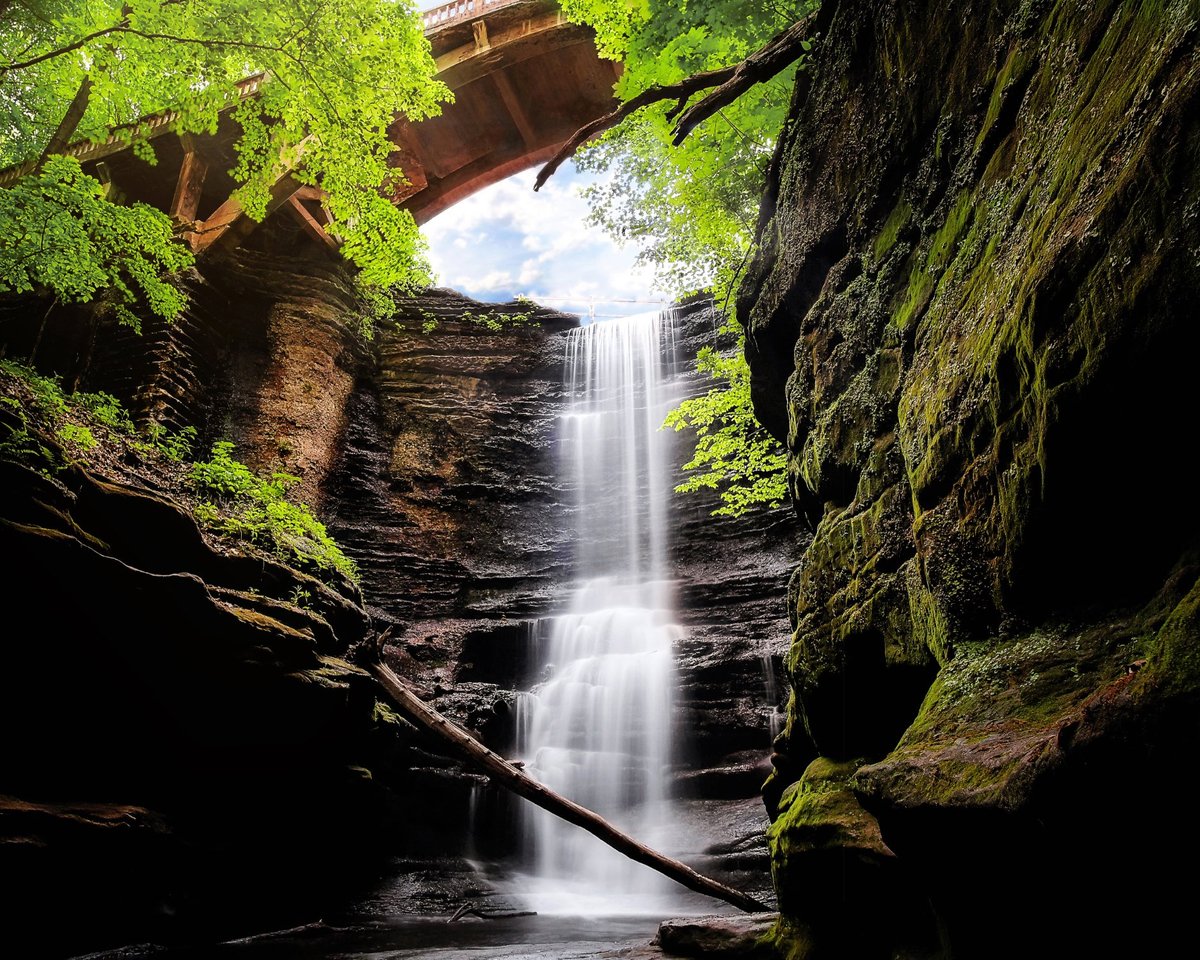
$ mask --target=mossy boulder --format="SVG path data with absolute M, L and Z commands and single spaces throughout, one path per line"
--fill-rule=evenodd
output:
M 935 956 L 940 948 L 937 925 L 921 889 L 885 842 L 877 819 L 863 805 L 851 785 L 860 762 L 818 758 L 809 765 L 800 780 L 784 791 L 777 816 L 769 830 L 772 870 L 782 916 L 770 936 L 778 953 L 790 960 L 893 956 L 918 957 Z
M 1200 503 L 1191 484 L 1189 437 L 1199 412 L 1192 370 L 1200 345 L 1200 9 L 1189 0 L 927 4 L 842 0 L 821 5 L 817 62 L 801 80 L 762 216 L 761 245 L 739 294 L 757 412 L 787 444 L 794 498 L 815 533 L 788 593 L 794 633 L 787 666 L 795 697 L 768 791 L 786 799 L 779 820 L 824 822 L 851 852 L 841 804 L 786 783 L 815 752 L 841 763 L 866 758 L 844 789 L 877 820 L 883 841 L 929 895 L 955 956 L 1005 955 L 1025 948 L 1020 931 L 993 920 L 1020 901 L 1052 904 L 1057 943 L 1102 951 L 1138 938 L 1102 922 L 1123 903 L 1149 901 L 1154 935 L 1170 926 L 1171 889 L 1160 873 L 1185 793 L 1178 785 L 1121 791 L 1121 819 L 1150 834 L 1143 843 L 1109 843 L 1102 800 L 1116 783 L 1156 781 L 1158 764 L 1177 750 L 1184 765 L 1199 758 L 1195 551 L 1200 547 Z M 782 857 L 792 833 L 773 828 L 780 892 L 819 882 Z M 789 899 L 784 923 L 812 932 L 812 906 Z

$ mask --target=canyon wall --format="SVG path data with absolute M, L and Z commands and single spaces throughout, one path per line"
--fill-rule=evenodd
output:
M 761 246 L 739 295 L 758 415 L 788 444 L 790 488 L 816 533 L 790 583 L 789 605 L 794 633 L 786 667 L 796 697 L 768 787 L 773 865 L 783 916 L 778 939 L 794 956 L 1144 955 L 1184 930 L 1171 864 L 1195 857 L 1187 788 L 1166 771 L 1189 768 L 1199 746 L 1196 606 L 1200 520 L 1189 467 L 1197 404 L 1190 376 L 1198 343 L 1200 113 L 1197 9 L 1195 3 L 925 3 L 830 0 L 821 7 L 816 64 L 800 77 L 760 221 Z
M 503 752 L 514 746 L 514 692 L 538 683 L 546 619 L 563 611 L 576 570 L 577 505 L 558 463 L 559 420 L 566 407 L 563 374 L 568 332 L 578 321 L 534 307 L 475 303 L 449 291 L 431 291 L 402 302 L 394 325 L 385 323 L 347 409 L 343 452 L 323 491 L 333 531 L 361 566 L 365 600 L 380 630 L 390 629 L 385 655 L 395 668 L 422 685 L 437 706 Z M 788 571 L 798 553 L 799 531 L 790 509 L 781 506 L 738 521 L 711 517 L 716 495 L 672 498 L 669 575 L 676 583 L 684 639 L 677 652 L 678 700 L 674 734 L 680 758 L 671 787 L 680 800 L 679 854 L 761 889 L 768 878 L 758 787 L 767 773 L 771 726 L 779 706 L 779 685 L 773 685 L 788 634 L 783 598 Z M 678 312 L 670 374 L 681 397 L 709 388 L 690 362 L 716 330 L 712 307 L 700 302 Z M 679 481 L 688 452 L 682 437 L 673 444 L 673 482 Z M 485 805 L 503 819 L 507 806 L 495 795 Z M 516 314 L 519 321 L 494 329 L 499 318 Z M 502 854 L 514 838 L 505 836 L 493 851 Z M 722 827 L 708 829 L 718 806 Z
M 381 637 L 384 658 L 440 709 L 502 752 L 513 747 L 514 693 L 538 682 L 540 622 L 561 610 L 575 570 L 574 502 L 555 461 L 566 340 L 577 319 L 525 304 L 483 305 L 439 289 L 404 301 L 368 342 L 360 334 L 361 307 L 349 272 L 331 261 L 291 262 L 244 249 L 189 276 L 190 307 L 174 326 L 147 322 L 140 336 L 89 313 L 0 304 L 0 342 L 9 356 L 36 352 L 39 365 L 81 389 L 112 391 L 142 421 L 198 428 L 197 458 L 217 439 L 234 440 L 236 457 L 258 469 L 289 472 L 359 567 L 360 587 L 342 579 L 327 585 L 250 545 L 248 557 L 197 529 L 187 482 L 132 446 L 77 461 L 64 449 L 62 472 L 46 475 L 6 461 L 0 536 L 10 555 L 28 558 L 6 587 L 40 626 L 14 640 L 2 689 L 5 728 L 28 732 L 8 745 L 0 785 L 0 865 L 27 878 L 23 895 L 3 903 L 9 929 L 46 931 L 38 949 L 47 955 L 135 938 L 211 937 L 265 924 L 293 923 L 354 894 L 380 870 L 410 872 L 410 911 L 446 913 L 483 884 L 463 861 L 473 809 L 493 811 L 475 850 L 500 856 L 513 851 L 509 804 L 467 771 L 376 701 L 370 679 L 347 661 L 360 640 Z M 782 601 L 800 535 L 789 507 L 763 511 L 745 521 L 713 520 L 714 497 L 674 498 L 670 563 L 686 631 L 678 653 L 674 851 L 700 867 L 769 895 L 764 813 L 757 795 L 782 694 L 774 682 L 789 633 Z M 715 329 L 712 309 L 696 303 L 679 314 L 672 372 L 681 396 L 708 388 L 689 361 Z M 82 904 L 70 929 L 51 922 L 64 898 Z M 26 429 L 15 414 L 2 422 L 4 444 Z M 687 449 L 676 443 L 675 480 Z

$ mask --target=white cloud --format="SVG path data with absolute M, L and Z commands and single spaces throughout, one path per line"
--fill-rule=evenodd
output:
M 519 292 L 555 308 L 602 316 L 623 315 L 653 309 L 653 303 L 620 301 L 662 301 L 661 294 L 651 290 L 651 269 L 635 265 L 635 249 L 617 247 L 598 227 L 586 226 L 587 206 L 580 193 L 593 177 L 581 175 L 568 163 L 537 193 L 532 192 L 535 170 L 525 171 L 469 197 L 433 219 L 423 230 L 430 242 L 430 258 L 442 284 L 480 298 L 507 299 Z

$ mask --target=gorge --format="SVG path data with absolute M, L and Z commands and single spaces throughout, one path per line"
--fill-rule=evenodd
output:
M 1191 0 L 926 4 L 825 0 L 810 22 L 815 56 L 796 77 L 737 297 L 755 415 L 786 448 L 789 504 L 716 517 L 717 492 L 674 497 L 694 437 L 657 430 L 665 407 L 711 388 L 692 362 L 703 345 L 734 355 L 720 297 L 684 300 L 665 319 L 594 324 L 529 303 L 481 304 L 442 288 L 403 296 L 369 341 L 358 333 L 364 304 L 352 270 L 280 220 L 185 273 L 189 304 L 174 324 L 144 316 L 140 336 L 107 315 L 27 296 L 0 298 L 0 541 L 6 553 L 0 821 L 1 929 L 18 956 L 198 957 L 751 956 L 791 960 L 1165 954 L 1188 932 L 1189 885 L 1176 879 L 1195 853 L 1187 770 L 1200 742 L 1197 593 L 1200 528 L 1189 482 L 1200 239 L 1200 12 Z M 497 752 L 586 801 L 685 862 L 772 905 L 769 918 L 686 919 L 720 909 L 574 849 L 567 827 L 526 819 L 522 807 L 391 709 L 364 665 L 376 654 L 423 700 Z M 220 441 L 316 511 L 354 568 L 326 564 L 313 528 L 233 540 L 206 522 L 206 495 L 169 443 L 190 426 L 198 462 Z M 596 878 L 610 904 L 604 924 L 573 917 Z M 118 398 L 136 425 L 159 424 L 167 441 L 126 428 L 98 392 Z M 535 904 L 538 916 L 447 922 L 458 910 L 511 915 Z M 76 400 L 14 359 L 90 394 Z

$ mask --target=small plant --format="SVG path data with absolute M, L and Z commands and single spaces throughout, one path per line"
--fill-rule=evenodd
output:
M 155 450 L 173 462 L 180 463 L 190 458 L 197 435 L 195 427 L 187 426 L 174 433 L 157 422 L 151 422 L 145 429 L 147 442 L 143 447 Z
M 462 315 L 462 321 L 483 327 L 489 330 L 498 332 L 506 328 L 524 326 L 531 322 L 534 314 L 530 311 L 510 313 L 495 310 L 479 313 L 468 311 Z
M 108 393 L 98 392 L 77 394 L 73 396 L 93 419 L 112 430 L 122 433 L 130 434 L 134 433 L 134 423 L 120 401 Z
M 289 601 L 294 606 L 306 609 L 312 609 L 312 595 L 310 591 L 296 584 L 289 595 Z
M 88 427 L 69 421 L 60 426 L 56 432 L 58 438 L 80 452 L 88 452 L 94 449 L 98 444 L 96 438 Z
M 280 558 L 314 568 L 319 572 L 337 571 L 354 581 L 358 578 L 356 565 L 342 551 L 307 505 L 290 502 L 286 497 L 288 490 L 300 481 L 298 477 L 276 471 L 265 477 L 255 474 L 249 467 L 232 457 L 234 446 L 230 441 L 214 443 L 209 460 L 193 464 L 189 476 L 192 487 L 205 499 L 193 510 L 197 520 L 214 530 L 258 544 L 275 552 Z
M 67 397 L 58 379 L 41 375 L 30 367 L 10 360 L 0 360 L 0 370 L 22 380 L 34 394 L 34 400 L 40 412 L 51 417 L 65 417 L 68 413 Z

